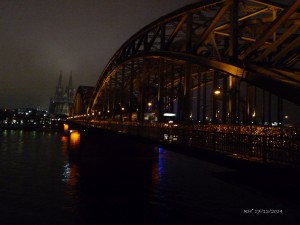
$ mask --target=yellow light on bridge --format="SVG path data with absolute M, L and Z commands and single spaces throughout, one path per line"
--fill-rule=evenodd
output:
M 221 91 L 220 90 L 216 90 L 215 89 L 214 94 L 217 95 L 221 94 Z

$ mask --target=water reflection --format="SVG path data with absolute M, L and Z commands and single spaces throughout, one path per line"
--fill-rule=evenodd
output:
M 86 143 L 80 145 L 80 152 L 85 154 L 75 154 L 71 147 L 71 136 L 60 135 L 59 133 L 24 132 L 22 138 L 18 131 L 0 132 L 0 203 L 1 225 L 7 224 L 16 225 L 25 224 L 62 225 L 94 225 L 98 224 L 119 225 L 143 225 L 222 224 L 226 221 L 236 224 L 267 224 L 294 224 L 286 221 L 284 216 L 293 216 L 299 224 L 298 207 L 291 215 L 288 207 L 284 215 L 258 217 L 265 218 L 262 222 L 243 220 L 241 210 L 256 206 L 263 208 L 285 209 L 276 199 L 288 197 L 297 203 L 293 193 L 298 193 L 299 185 L 295 186 L 289 179 L 278 179 L 278 173 L 272 175 L 276 178 L 261 182 L 266 176 L 257 177 L 257 173 L 253 173 L 251 178 L 248 173 L 241 172 L 239 177 L 232 176 L 232 170 L 159 148 L 155 148 L 144 143 L 132 140 L 121 140 L 109 135 L 98 135 L 91 140 L 82 135 L 79 141 Z M 23 148 L 23 154 L 19 154 L 19 140 L 24 140 Z M 275 192 L 271 195 L 264 197 L 266 193 L 270 194 L 270 190 L 274 191 L 275 186 Z M 265 191 L 260 193 L 259 191 L 263 183 Z M 148 153 L 155 150 L 155 154 Z M 211 175 L 216 173 L 220 176 Z
M 155 147 L 154 150 L 155 151 L 157 152 L 157 162 L 153 164 L 153 168 L 152 177 L 153 184 L 159 184 L 159 183 L 163 177 L 164 171 L 164 162 L 162 156 L 164 154 L 164 150 L 160 147 Z
M 76 159 L 72 158 L 70 158 L 70 151 L 72 151 L 79 148 L 80 144 L 80 134 L 78 131 L 74 131 L 70 133 L 69 137 L 65 135 L 61 135 L 62 149 L 63 153 L 68 157 L 64 164 L 62 177 L 62 181 L 66 183 L 71 186 L 75 186 L 78 182 L 79 176 L 79 172 L 78 163 L 79 163 Z
M 63 152 L 66 154 L 70 153 L 69 150 L 73 151 L 75 150 L 79 150 L 80 146 L 81 139 L 79 131 L 71 131 L 71 132 L 61 136 L 62 148 Z
M 149 192 L 152 193 L 153 186 L 156 186 L 155 182 L 159 182 L 162 170 L 162 165 L 158 161 L 157 155 L 153 155 L 153 147 L 125 139 L 116 141 L 115 137 L 98 135 L 96 138 L 89 136 L 87 141 L 86 137 L 80 141 L 85 142 L 80 144 L 80 154 L 71 158 L 72 160 L 65 163 L 63 180 L 66 182 L 73 182 L 71 180 L 74 172 L 73 180 L 77 182 L 74 187 L 77 191 L 78 203 L 78 211 L 82 219 L 82 224 L 123 224 L 147 224 L 148 216 L 144 216 L 148 208 L 146 205 L 149 198 Z M 74 161 L 78 155 L 79 159 Z M 157 147 L 156 151 L 160 151 Z M 70 146 L 72 142 L 70 139 Z
M 63 129 L 66 134 L 69 130 L 69 125 L 67 124 L 63 124 Z
M 62 181 L 66 182 L 67 183 L 69 179 L 70 175 L 70 166 L 68 161 L 66 161 L 66 165 L 65 163 L 63 173 L 63 177 Z
M 47 132 L 21 131 L 11 130 L 0 133 L 0 205 L 1 225 L 9 224 L 13 225 L 24 224 L 39 224 L 50 225 L 54 224 L 75 225 L 76 214 L 74 214 L 74 206 L 77 204 L 75 183 L 77 178 L 76 164 L 72 165 L 65 153 L 68 142 L 68 138 L 62 138 L 57 133 Z
M 67 156 L 69 147 L 69 138 L 67 136 L 63 135 L 62 137 L 61 135 L 61 146 L 62 152 L 63 152 L 65 156 Z
M 67 143 L 68 142 L 68 138 L 64 135 L 62 137 L 61 135 L 61 140 L 63 143 Z
M 80 132 L 78 131 L 73 131 L 71 132 L 70 130 L 70 147 L 72 150 L 76 150 L 79 149 L 80 143 Z
M 75 186 L 78 182 L 79 177 L 79 173 L 78 166 L 74 163 L 73 163 L 68 160 L 65 163 L 62 177 L 62 181 L 66 183 L 71 186 Z

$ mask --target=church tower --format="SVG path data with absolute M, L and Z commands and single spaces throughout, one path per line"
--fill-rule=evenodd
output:
M 65 94 L 67 95 L 68 101 L 73 103 L 74 97 L 74 90 L 72 82 L 72 71 L 69 78 L 69 82 L 65 89 Z
M 72 80 L 72 73 L 71 73 L 69 78 L 69 82 L 64 91 L 64 88 L 63 90 L 62 77 L 62 73 L 60 72 L 58 83 L 56 87 L 56 90 L 53 98 L 51 96 L 49 108 L 49 113 L 53 115 L 69 115 L 71 109 L 73 105 L 74 95 L 74 90 Z
M 55 96 L 56 98 L 63 97 L 63 93 L 62 78 L 62 74 L 60 71 L 60 74 L 57 87 L 56 88 Z

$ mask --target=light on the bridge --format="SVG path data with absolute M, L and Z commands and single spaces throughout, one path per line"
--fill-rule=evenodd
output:
M 287 119 L 289 118 L 288 115 L 285 115 L 284 118 Z
M 120 109 L 123 111 L 126 109 L 123 107 Z
M 170 116 L 168 117 L 173 117 L 177 115 L 173 113 L 164 113 L 163 116 L 167 117 Z
M 217 90 L 214 91 L 214 94 L 217 95 L 221 94 L 221 91 L 217 89 Z
M 152 105 L 152 103 L 150 102 L 148 102 L 148 106 L 151 107 Z
M 107 110 L 107 113 L 110 113 L 110 110 Z

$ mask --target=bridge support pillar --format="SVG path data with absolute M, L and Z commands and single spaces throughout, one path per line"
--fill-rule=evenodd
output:
M 125 72 L 125 66 L 123 63 L 122 67 L 121 76 L 121 82 L 120 86 L 121 84 L 120 100 L 120 121 L 123 121 L 123 111 L 125 110 L 124 105 L 124 94 L 125 96 L 124 89 L 124 84 L 125 78 L 124 80 Z
M 231 124 L 236 124 L 237 118 L 236 107 L 237 109 L 237 103 L 236 105 L 237 100 L 236 95 L 237 97 L 236 88 L 236 78 L 235 78 L 231 76 L 230 75 L 229 80 L 229 112 Z
M 278 104 L 278 110 L 277 114 L 278 118 L 277 121 L 278 119 L 278 125 L 281 125 L 282 127 L 283 123 L 283 102 L 281 98 L 279 97 L 277 98 Z
M 175 92 L 174 86 L 175 82 L 175 76 L 174 65 L 172 65 L 171 70 L 171 96 L 170 100 L 169 105 L 170 112 L 174 113 L 174 108 Z
M 134 61 L 131 61 L 130 81 L 129 94 L 130 95 L 129 98 L 129 112 L 128 119 L 131 123 L 132 119 L 132 115 L 134 107 L 134 103 L 133 88 L 134 72 Z
M 238 65 L 238 47 L 239 43 L 238 40 L 238 16 L 239 4 L 239 0 L 233 0 L 231 7 L 231 20 L 230 43 L 229 49 L 230 51 L 231 60 L 234 65 Z M 236 82 L 237 84 L 237 79 L 231 76 L 229 78 L 229 111 L 231 124 L 236 124 L 237 120 L 237 87 Z
M 201 79 L 200 72 L 198 72 L 197 87 L 197 114 L 196 116 L 197 124 L 200 120 L 200 116 L 201 100 Z
M 158 121 L 163 121 L 164 102 L 163 97 L 164 99 L 164 71 L 165 67 L 164 62 L 165 64 L 164 60 L 160 60 L 159 67 L 158 82 L 158 86 L 157 103 Z
M 184 93 L 183 116 L 183 121 L 184 123 L 188 123 L 191 119 L 192 118 L 191 103 L 191 65 L 188 61 L 185 66 L 184 86 Z
M 229 78 L 225 77 L 223 79 L 223 86 L 222 101 L 222 123 L 225 124 L 227 123 L 227 85 L 228 79 Z
M 219 90 L 218 85 L 218 72 L 214 71 L 213 84 L 213 92 L 212 97 L 213 95 L 212 101 L 213 99 L 212 110 L 212 122 L 214 123 L 218 123 L 218 96 L 220 93 L 216 92 Z
M 143 68 L 143 72 L 139 75 L 137 80 L 138 80 L 139 91 L 138 106 L 138 121 L 140 122 L 144 122 L 145 113 L 146 109 L 146 103 L 148 87 L 148 76 L 147 78 L 148 72 L 148 64 L 147 60 L 145 60 Z
M 206 123 L 207 107 L 206 103 L 207 105 L 207 73 L 204 73 L 203 76 L 203 102 L 202 101 L 203 108 L 202 119 L 202 123 Z

